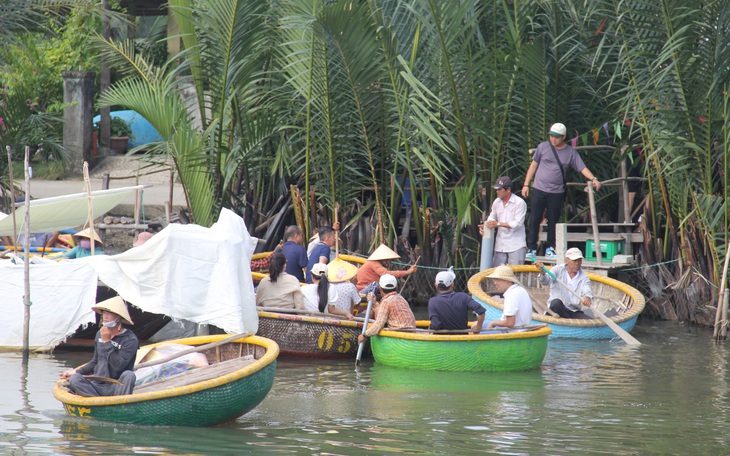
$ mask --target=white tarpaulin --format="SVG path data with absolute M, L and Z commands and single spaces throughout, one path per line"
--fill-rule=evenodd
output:
M 96 273 L 87 263 L 69 261 L 58 263 L 30 264 L 30 311 L 29 348 L 48 350 L 62 342 L 80 326 L 95 322 L 95 315 L 91 307 L 95 302 L 96 292 L 98 282 Z M 24 269 L 22 263 L 14 266 L 10 260 L 0 262 L 0 283 L 2 310 L 3 317 L 0 321 L 0 347 L 19 349 L 23 347 L 23 331 L 25 307 L 24 302 Z
M 42 233 L 74 228 L 85 224 L 89 216 L 88 201 L 88 196 L 86 192 L 34 200 L 30 200 L 30 233 Z M 109 211 L 126 199 L 137 190 L 141 190 L 143 185 L 95 191 L 90 192 L 92 202 L 93 216 L 95 218 Z M 14 235 L 13 226 L 13 215 L 8 215 L 0 220 L 0 236 L 5 235 L 9 236 Z M 22 231 L 25 218 L 25 205 L 17 206 L 15 213 L 16 229 L 18 233 Z
M 117 255 L 88 257 L 72 261 L 87 261 L 99 275 L 99 279 L 130 303 L 147 312 L 164 314 L 176 319 L 183 319 L 202 324 L 212 324 L 230 333 L 258 332 L 258 318 L 255 307 L 255 297 L 250 269 L 250 260 L 256 245 L 256 239 L 250 236 L 242 219 L 231 211 L 223 209 L 217 223 L 210 228 L 193 225 L 171 224 L 142 245 Z

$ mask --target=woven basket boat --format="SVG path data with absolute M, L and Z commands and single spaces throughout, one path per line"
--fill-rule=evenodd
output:
M 628 333 L 632 330 L 639 315 L 645 307 L 645 298 L 638 290 L 620 281 L 593 273 L 586 272 L 591 281 L 592 295 L 606 299 L 594 299 L 594 306 L 603 313 L 614 309 L 618 314 L 609 318 Z M 552 337 L 563 338 L 596 339 L 614 339 L 617 334 L 600 319 L 574 319 L 558 318 L 533 311 L 532 324 L 547 324 L 552 330 Z M 468 289 L 474 299 L 486 308 L 485 321 L 499 319 L 502 313 L 503 306 L 501 301 L 492 297 L 496 292 L 493 287 L 493 282 L 486 277 L 495 270 L 491 268 L 480 272 L 471 277 L 468 283 Z M 533 299 L 533 304 L 546 306 L 549 295 L 549 288 L 541 285 L 537 279 L 538 269 L 532 265 L 511 265 L 516 277 L 525 287 Z
M 370 338 L 372 350 L 376 363 L 388 366 L 425 370 L 466 371 L 516 371 L 533 369 L 539 367 L 545 357 L 550 330 L 547 326 L 542 325 L 534 330 L 502 330 L 489 334 L 435 334 L 424 332 L 405 332 L 394 330 L 383 330 L 377 335 Z
M 274 340 L 279 345 L 282 356 L 340 359 L 354 358 L 358 349 L 358 335 L 362 333 L 363 321 L 352 321 L 331 317 L 308 314 L 296 314 L 258 310 L 259 324 L 257 335 Z
M 272 387 L 279 350 L 275 342 L 256 336 L 250 336 L 202 352 L 207 356 L 210 366 L 192 370 L 149 385 L 140 385 L 132 395 L 97 397 L 84 397 L 73 394 L 67 388 L 63 379 L 56 383 L 53 394 L 61 402 L 69 415 L 81 418 L 144 425 L 185 426 L 211 426 L 233 420 L 251 410 L 264 399 Z M 225 334 L 178 339 L 154 344 L 149 347 L 172 343 L 194 346 L 220 341 L 231 336 Z

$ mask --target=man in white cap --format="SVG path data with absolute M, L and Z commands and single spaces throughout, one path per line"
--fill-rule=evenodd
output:
M 547 209 L 547 247 L 544 255 L 549 258 L 555 258 L 555 226 L 561 213 L 566 186 L 568 168 L 572 168 L 583 175 L 598 191 L 602 184 L 586 166 L 575 149 L 566 142 L 566 127 L 561 123 L 556 123 L 551 126 L 549 133 L 549 141 L 543 142 L 538 145 L 528 169 L 521 193 L 525 199 L 531 194 L 529 186 L 534 176 L 531 203 L 531 215 L 527 242 L 528 254 L 536 255 L 538 236 L 544 213 Z
M 380 303 L 374 303 L 373 310 L 377 316 L 375 322 L 369 325 L 365 333 L 358 336 L 358 343 L 363 342 L 365 338 L 375 335 L 386 326 L 390 329 L 398 329 L 415 328 L 416 324 L 415 317 L 408 302 L 398 293 L 398 289 L 397 278 L 390 274 L 384 274 L 379 281 L 379 285 L 382 293 L 382 297 Z M 372 293 L 367 299 L 374 299 Z
M 513 270 L 507 266 L 498 266 L 488 277 L 493 279 L 495 288 L 498 293 L 503 295 L 503 311 L 500 319 L 491 321 L 484 326 L 484 329 L 490 329 L 502 327 L 508 328 L 515 327 L 523 327 L 531 324 L 532 316 L 532 304 L 529 294 L 515 276 Z
M 525 231 L 526 204 L 524 200 L 513 193 L 511 189 L 513 181 L 507 176 L 500 176 L 492 187 L 496 190 L 497 197 L 492 204 L 490 213 L 486 222 L 487 228 L 493 228 L 497 230 L 494 245 L 493 267 L 508 264 L 524 264 L 527 249 Z M 479 226 L 480 235 L 484 236 L 484 225 Z
M 538 280 L 544 285 L 550 285 L 550 295 L 548 301 L 548 307 L 563 318 L 575 318 L 584 319 L 591 318 L 583 312 L 582 308 L 591 306 L 593 296 L 591 291 L 590 280 L 585 272 L 581 269 L 583 256 L 579 248 L 571 248 L 566 251 L 566 262 L 552 267 L 550 271 L 558 278 L 556 279 L 547 274 L 542 273 L 538 274 Z M 582 298 L 579 299 L 557 281 L 558 279 L 568 286 Z M 544 264 L 538 261 L 534 264 L 542 271 Z
M 378 282 L 381 277 L 385 274 L 389 274 L 397 278 L 406 276 L 416 271 L 417 266 L 415 264 L 410 266 L 407 270 L 389 270 L 390 261 L 394 259 L 400 259 L 400 255 L 382 243 L 368 258 L 366 262 L 359 268 L 356 276 L 357 280 L 356 286 L 359 291 L 363 291 L 364 288 L 374 282 Z
M 428 301 L 428 310 L 431 330 L 460 330 L 467 329 L 470 315 L 476 312 L 477 320 L 470 328 L 476 331 L 481 329 L 484 320 L 485 308 L 472 299 L 471 295 L 461 292 L 454 292 L 454 285 L 455 275 L 452 267 L 448 270 L 439 272 L 436 276 L 435 285 L 439 293 Z
M 69 380 L 69 388 L 75 394 L 88 397 L 95 396 L 110 396 L 132 394 L 135 384 L 136 376 L 133 370 L 139 343 L 137 336 L 124 325 L 133 325 L 124 300 L 118 296 L 99 303 L 91 308 L 102 316 L 102 326 L 96 334 L 94 354 L 91 361 L 76 369 L 70 369 L 61 373 L 60 378 Z M 102 380 L 104 379 L 116 380 L 116 382 Z M 90 373 L 94 378 L 86 378 Z

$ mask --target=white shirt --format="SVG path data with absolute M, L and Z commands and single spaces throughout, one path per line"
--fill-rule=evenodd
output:
M 319 312 L 319 305 L 318 284 L 309 284 L 301 287 L 301 290 L 304 297 L 304 302 L 306 309 L 311 312 Z M 337 290 L 331 284 L 328 288 L 328 305 L 335 305 L 338 299 Z M 327 313 L 328 311 L 326 306 L 323 312 Z
M 593 296 L 591 291 L 590 280 L 583 269 L 579 269 L 575 277 L 571 278 L 568 272 L 565 264 L 559 264 L 550 269 L 553 274 L 564 283 L 572 288 L 580 297 L 589 296 L 592 301 Z M 539 281 L 544 285 L 550 285 L 550 295 L 547 302 L 549 304 L 552 300 L 557 299 L 561 300 L 566 307 L 573 311 L 582 311 L 584 306 L 580 305 L 580 300 L 547 274 L 543 274 L 538 276 Z
M 490 213 L 487 220 L 492 220 L 502 223 L 507 223 L 509 228 L 501 226 L 496 229 L 495 248 L 495 252 L 503 252 L 507 253 L 515 251 L 526 246 L 525 218 L 526 216 L 526 204 L 524 200 L 513 193 L 506 205 L 500 198 L 496 198 L 492 205 Z
M 514 326 L 530 326 L 532 319 L 532 305 L 530 297 L 527 291 L 519 285 L 513 284 L 504 294 L 503 312 L 500 320 L 505 321 L 507 316 L 515 316 L 515 322 Z

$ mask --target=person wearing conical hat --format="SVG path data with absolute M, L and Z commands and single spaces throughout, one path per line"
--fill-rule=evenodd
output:
M 354 315 L 354 307 L 359 304 L 362 300 L 361 296 L 352 280 L 355 276 L 358 270 L 353 264 L 336 257 L 327 267 L 327 276 L 328 280 L 337 293 L 337 297 L 334 306 L 341 310 Z
M 366 286 L 378 281 L 385 274 L 390 274 L 397 278 L 406 276 L 416 271 L 417 267 L 415 264 L 411 266 L 406 270 L 389 270 L 388 267 L 392 259 L 400 259 L 400 255 L 382 243 L 368 258 L 367 260 L 359 269 L 356 276 L 357 280 L 356 286 L 358 291 L 362 291 Z
M 106 300 L 95 305 L 91 308 L 101 315 L 101 326 L 95 337 L 94 354 L 91 361 L 76 369 L 69 369 L 60 374 L 60 378 L 68 380 L 70 390 L 75 394 L 88 397 L 97 396 L 111 396 L 133 394 L 136 376 L 133 370 L 139 343 L 137 336 L 125 326 L 133 325 L 126 303 L 121 297 L 117 296 Z M 119 383 L 86 378 L 86 375 L 117 380 Z
M 430 323 L 430 329 L 437 330 L 467 330 L 469 318 L 472 314 L 477 314 L 477 321 L 473 324 L 472 329 L 479 332 L 482 328 L 486 309 L 478 303 L 467 293 L 454 291 L 454 285 L 455 275 L 452 267 L 448 270 L 439 272 L 435 278 L 435 285 L 439 293 L 428 301 L 428 311 Z
M 66 253 L 55 258 L 58 259 L 73 259 L 86 257 L 92 255 L 91 246 L 91 239 L 93 238 L 95 244 L 94 255 L 104 255 L 104 252 L 101 250 L 102 242 L 96 231 L 91 228 L 86 228 L 86 229 L 79 231 L 74 234 L 74 239 L 77 245 Z
M 519 327 L 531 325 L 532 315 L 532 305 L 529 294 L 519 281 L 515 276 L 513 270 L 507 266 L 499 266 L 487 277 L 493 279 L 496 291 L 504 296 L 503 307 L 503 312 L 499 320 L 493 320 L 484 325 L 484 329 L 489 329 L 501 327 Z

